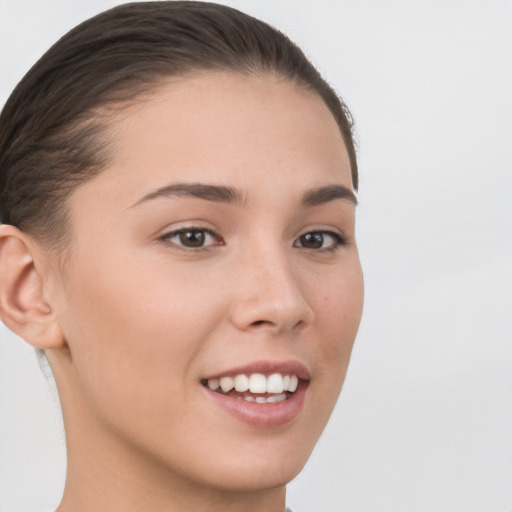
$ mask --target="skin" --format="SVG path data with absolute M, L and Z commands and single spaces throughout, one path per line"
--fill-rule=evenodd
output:
M 68 450 L 68 473 L 64 496 L 58 511 L 204 511 L 231 510 L 283 512 L 286 484 L 300 471 L 324 428 L 341 389 L 361 315 L 363 295 L 362 275 L 355 238 L 355 204 L 347 198 L 336 198 L 311 207 L 300 202 L 306 191 L 333 184 L 352 189 L 348 156 L 338 128 L 330 112 L 318 96 L 291 83 L 268 76 L 247 77 L 230 74 L 203 73 L 191 78 L 171 81 L 114 119 L 111 132 L 116 150 L 112 165 L 73 193 L 70 204 L 72 243 L 63 268 L 25 234 L 2 231 L 4 254 L 29 251 L 34 262 L 29 296 L 47 330 L 42 334 L 25 335 L 27 341 L 44 348 L 57 382 L 63 410 Z M 200 379 L 258 361 L 300 361 L 308 370 L 311 378 L 302 410 L 291 422 L 268 429 L 247 424 L 226 413 L 207 397 Z M 185 196 L 146 197 L 156 190 L 177 183 L 210 184 L 235 188 L 241 197 L 232 203 Z M 204 246 L 198 249 L 183 246 L 175 232 L 185 228 L 206 229 Z M 300 236 L 312 232 L 323 234 L 322 248 L 303 246 Z

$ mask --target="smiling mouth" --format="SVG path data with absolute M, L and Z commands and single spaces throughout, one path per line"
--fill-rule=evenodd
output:
M 202 385 L 217 393 L 237 399 L 263 404 L 281 402 L 290 398 L 297 389 L 299 382 L 299 378 L 294 374 L 273 373 L 269 375 L 265 375 L 260 373 L 253 373 L 251 374 L 239 374 L 231 376 L 224 376 L 219 378 L 205 379 L 201 380 Z

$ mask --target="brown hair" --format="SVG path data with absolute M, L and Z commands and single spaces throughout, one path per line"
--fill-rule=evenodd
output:
M 274 27 L 230 7 L 210 3 L 191 1 L 158 1 L 125 4 L 106 11 L 84 22 L 69 32 L 47 51 L 18 84 L 8 100 L 0 116 L 0 222 L 14 225 L 49 243 L 61 242 L 66 229 L 66 202 L 74 188 L 101 171 L 107 164 L 111 156 L 105 131 L 108 121 L 105 111 L 126 101 L 134 100 L 143 92 L 152 90 L 166 78 L 203 70 L 233 71 L 246 74 L 273 74 L 316 92 L 329 108 L 338 124 L 349 155 L 354 189 L 358 187 L 358 172 L 352 132 L 352 119 L 347 107 L 296 45 Z

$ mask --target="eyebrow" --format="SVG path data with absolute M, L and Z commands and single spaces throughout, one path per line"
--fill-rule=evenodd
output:
M 329 202 L 336 199 L 347 199 L 355 205 L 359 204 L 358 203 L 357 197 L 351 189 L 345 186 L 344 185 L 330 185 L 324 186 L 310 190 L 304 193 L 301 200 L 301 205 L 308 207 L 318 206 Z
M 159 198 L 182 197 L 191 197 L 216 202 L 235 204 L 239 204 L 243 205 L 245 202 L 245 197 L 243 193 L 238 190 L 231 187 L 225 186 L 196 183 L 177 183 L 160 188 L 146 195 L 136 202 L 133 206 L 139 205 L 144 202 Z
M 246 202 L 246 197 L 241 191 L 229 186 L 214 185 L 198 183 L 178 183 L 162 187 L 147 194 L 131 206 L 133 207 L 145 202 L 159 198 L 186 197 L 191 197 L 215 202 L 244 205 Z M 305 207 L 312 207 L 321 205 L 337 199 L 347 199 L 355 205 L 358 204 L 357 197 L 351 189 L 345 186 L 331 184 L 306 191 L 301 198 L 300 204 Z

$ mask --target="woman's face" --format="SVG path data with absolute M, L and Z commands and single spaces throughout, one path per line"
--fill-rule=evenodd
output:
M 113 162 L 105 171 L 75 191 L 70 204 L 73 242 L 63 278 L 52 297 L 68 349 L 49 354 L 61 394 L 71 457 L 112 457 L 110 464 L 123 464 L 123 475 L 149 468 L 209 487 L 243 490 L 286 484 L 301 469 L 328 420 L 342 386 L 361 313 L 363 292 L 362 276 L 354 234 L 354 206 L 348 157 L 338 127 L 320 97 L 295 85 L 273 78 L 206 73 L 172 82 L 124 112 L 112 126 L 116 152 Z

